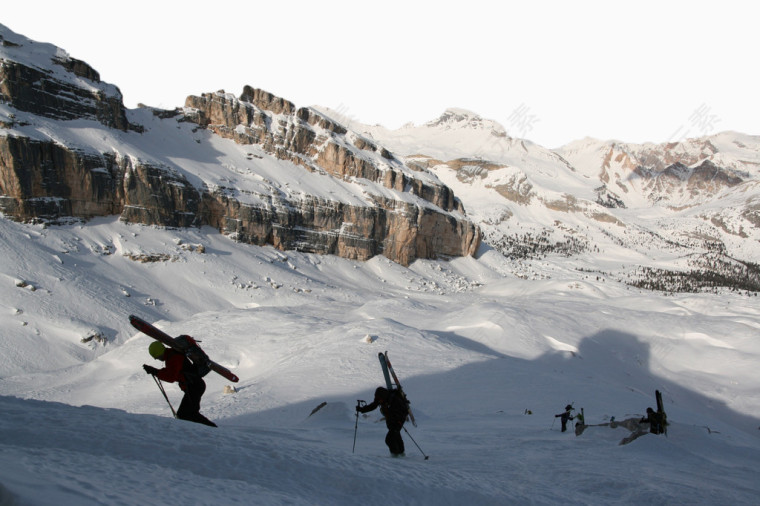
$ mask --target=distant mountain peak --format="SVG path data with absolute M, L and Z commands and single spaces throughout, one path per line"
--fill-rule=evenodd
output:
M 507 137 L 507 133 L 503 126 L 497 122 L 492 120 L 486 119 L 471 111 L 460 108 L 447 108 L 438 119 L 427 122 L 424 126 L 430 128 L 458 129 L 475 130 L 484 130 L 489 131 L 494 135 L 498 137 Z

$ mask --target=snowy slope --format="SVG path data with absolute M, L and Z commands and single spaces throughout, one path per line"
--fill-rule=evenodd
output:
M 496 252 L 441 263 L 418 261 L 407 269 L 380 257 L 363 263 L 236 244 L 210 230 L 162 230 L 101 219 L 88 224 L 45 228 L 2 221 L 2 288 L 0 292 L 3 362 L 0 372 L 0 402 L 3 406 L 0 478 L 2 500 L 38 504 L 168 504 L 183 500 L 199 504 L 329 504 L 387 504 L 388 500 L 409 504 L 599 503 L 678 502 L 752 504 L 759 491 L 754 472 L 760 460 L 757 332 L 760 324 L 756 298 L 729 294 L 662 296 L 588 278 L 562 262 L 545 262 L 545 279 L 532 282 L 502 275 L 512 267 Z M 151 362 L 146 349 L 150 339 L 130 328 L 125 317 L 132 312 L 156 322 L 171 334 L 192 333 L 212 356 L 242 377 L 235 394 L 225 394 L 226 379 L 210 374 L 202 411 L 221 426 L 216 430 L 171 419 L 167 405 L 140 365 Z M 356 451 L 352 453 L 355 399 L 369 399 L 382 380 L 376 353 L 387 350 L 405 383 L 420 426 L 408 430 L 430 460 L 425 461 L 406 433 L 407 458 L 390 459 L 382 441 L 386 431 L 376 412 L 358 420 Z M 658 388 L 663 391 L 671 425 L 668 438 L 646 435 L 625 446 L 617 444 L 631 432 L 623 428 L 589 427 L 580 437 L 560 432 L 554 416 L 570 401 L 595 425 L 641 416 Z M 80 342 L 92 329 L 104 334 L 108 343 Z M 144 263 L 129 259 L 143 254 L 166 260 Z M 177 387 L 166 385 L 172 403 L 180 402 Z

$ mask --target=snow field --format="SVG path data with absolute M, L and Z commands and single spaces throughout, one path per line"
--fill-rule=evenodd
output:
M 105 218 L 83 226 L 29 227 L 2 220 L 0 314 L 3 352 L 15 354 L 1 365 L 0 501 L 35 504 L 168 504 L 182 501 L 197 504 L 388 504 L 547 504 L 716 503 L 752 504 L 757 496 L 756 468 L 759 461 L 757 373 L 759 316 L 754 298 L 736 295 L 659 295 L 586 279 L 570 265 L 545 262 L 549 278 L 530 282 L 504 274 L 510 269 L 494 252 L 447 262 L 417 262 L 408 269 L 378 257 L 366 263 L 240 245 L 207 230 L 178 231 L 129 226 Z M 128 326 L 127 315 L 138 314 L 172 334 L 193 334 L 210 356 L 242 377 L 234 393 L 223 393 L 229 382 L 211 372 L 201 411 L 220 425 L 217 430 L 172 419 L 165 401 L 140 365 L 153 362 L 147 353 L 148 338 Z M 368 400 L 383 381 L 376 353 L 387 350 L 408 393 L 419 426 L 406 428 L 430 459 L 426 461 L 405 432 L 406 458 L 391 459 L 383 442 L 385 427 L 378 412 L 359 417 L 353 454 L 356 399 Z M 620 447 L 629 430 L 602 426 L 611 420 L 638 419 L 654 401 L 654 389 L 662 390 L 671 425 L 667 437 L 646 435 Z M 567 402 L 584 409 L 589 426 L 581 436 L 560 432 L 556 415 Z M 132 261 L 124 253 L 166 254 L 171 260 L 148 263 Z M 94 330 L 108 336 L 107 343 L 80 340 Z M 181 396 L 175 385 L 165 385 L 176 407 Z M 181 246 L 203 243 L 204 254 Z M 25 279 L 35 290 L 15 285 Z

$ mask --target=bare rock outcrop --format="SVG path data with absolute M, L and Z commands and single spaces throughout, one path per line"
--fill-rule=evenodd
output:
M 364 138 L 355 135 L 351 136 L 345 127 L 311 108 L 296 108 L 292 103 L 264 91 L 246 86 L 239 98 L 221 91 L 186 98 L 187 118 L 223 137 L 232 139 L 241 144 L 258 144 L 274 156 L 299 164 L 310 170 L 322 171 L 339 178 L 362 178 L 381 183 L 386 187 L 401 191 L 408 190 L 445 211 L 462 210 L 450 189 L 441 183 L 427 182 L 410 174 L 411 170 L 393 157 L 392 153 Z
M 113 157 L 74 150 L 53 142 L 45 142 L 24 137 L 0 136 L 0 211 L 22 220 L 39 219 L 54 219 L 66 216 L 89 218 L 94 216 L 116 214 L 121 211 L 123 200 L 120 196 L 120 183 L 123 178 L 123 170 L 117 166 Z
M 49 118 L 66 120 L 81 119 L 94 119 L 109 127 L 124 130 L 129 128 L 121 93 L 115 86 L 102 82 L 98 73 L 83 61 L 72 58 L 64 52 L 48 44 L 40 44 L 17 35 L 6 29 L 0 35 L 3 53 L 0 57 L 0 101 L 7 103 L 18 110 Z M 39 61 L 47 61 L 45 66 L 40 66 Z

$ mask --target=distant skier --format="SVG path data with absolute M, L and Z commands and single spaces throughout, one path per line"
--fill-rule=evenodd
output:
M 215 423 L 209 420 L 200 413 L 200 401 L 206 389 L 206 384 L 191 361 L 181 353 L 171 348 L 166 348 L 161 342 L 153 341 L 149 347 L 149 352 L 152 357 L 165 363 L 165 365 L 161 370 L 144 363 L 143 369 L 148 373 L 163 381 L 171 383 L 177 382 L 184 395 L 176 414 L 177 418 L 216 427 Z
M 401 431 L 406 420 L 409 410 L 406 402 L 397 390 L 389 390 L 383 387 L 378 387 L 375 392 L 374 401 L 370 404 L 363 406 L 357 405 L 356 412 L 366 413 L 372 411 L 378 407 L 384 416 L 388 430 L 385 441 L 390 451 L 392 456 L 397 457 L 404 456 L 405 452 L 404 443 L 401 435 Z
M 648 407 L 646 411 L 648 415 L 640 419 L 639 423 L 649 423 L 650 428 L 649 429 L 650 433 L 655 434 L 662 434 L 664 431 L 663 417 L 657 411 L 656 413 L 652 407 Z
M 564 432 L 567 430 L 567 424 L 568 420 L 572 420 L 575 418 L 570 414 L 573 409 L 572 405 L 567 405 L 565 408 L 565 412 L 555 415 L 555 418 L 560 417 L 561 419 L 561 431 Z

